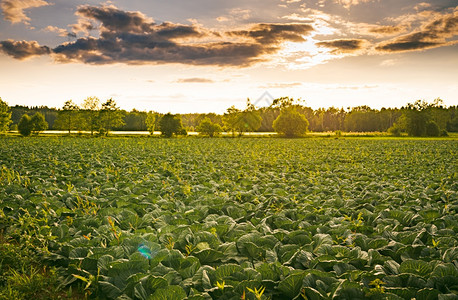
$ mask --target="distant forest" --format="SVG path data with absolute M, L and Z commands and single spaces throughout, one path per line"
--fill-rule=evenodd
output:
M 364 106 L 360 106 L 346 109 L 334 107 L 315 109 L 295 103 L 293 99 L 285 97 L 279 99 L 282 104 L 286 102 L 294 106 L 297 111 L 305 116 L 309 123 L 308 130 L 314 132 L 344 131 L 349 132 L 385 132 L 395 124 L 405 111 L 422 111 L 428 114 L 429 118 L 437 124 L 440 130 L 451 132 L 458 132 L 458 106 L 444 107 L 442 99 L 437 99 L 432 103 L 418 101 L 401 108 L 383 108 L 379 110 Z M 15 128 L 24 114 L 32 115 L 37 112 L 43 114 L 50 130 L 63 129 L 56 121 L 62 109 L 51 108 L 44 106 L 29 107 L 17 105 L 10 107 L 12 123 L 10 127 Z M 122 125 L 113 128 L 114 130 L 127 131 L 147 131 L 147 115 L 153 113 L 158 121 L 163 114 L 152 112 L 134 110 L 130 111 L 119 110 L 123 120 Z M 225 117 L 237 108 L 230 107 L 225 114 L 205 113 L 197 113 L 179 114 L 184 128 L 188 131 L 195 131 L 202 120 L 207 118 L 224 128 L 226 124 Z M 279 115 L 282 107 L 273 105 L 269 107 L 254 108 L 255 112 L 261 116 L 261 125 L 255 132 L 273 132 L 273 122 Z M 74 130 L 88 130 L 83 125 L 80 129 L 75 126 Z M 247 107 L 252 104 L 248 101 Z

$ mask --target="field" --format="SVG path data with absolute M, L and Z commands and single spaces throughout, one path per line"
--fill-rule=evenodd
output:
M 0 286 L 1 298 L 44 298 L 160 299 L 320 299 L 457 299 L 458 293 L 458 140 L 377 139 L 361 138 L 335 139 L 222 138 L 216 139 L 187 138 L 179 139 L 144 138 L 9 138 L 0 139 Z M 50 280 L 47 291 L 42 284 Z M 49 285 L 59 290 L 49 292 Z

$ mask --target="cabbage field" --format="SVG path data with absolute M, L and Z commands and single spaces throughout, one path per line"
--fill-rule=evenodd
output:
M 316 138 L 294 139 L 264 138 L 188 138 L 172 139 L 150 138 L 113 138 L 41 137 L 25 138 L 5 137 L 0 139 L 0 297 L 25 298 L 32 293 L 35 298 L 156 299 L 458 299 L 458 140 L 350 138 L 346 139 Z M 46 289 L 33 278 L 52 281 Z

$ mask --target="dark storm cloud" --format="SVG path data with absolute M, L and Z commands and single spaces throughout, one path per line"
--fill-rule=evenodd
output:
M 340 40 L 325 41 L 317 43 L 315 44 L 318 46 L 334 49 L 335 52 L 353 52 L 362 49 L 362 45 L 364 44 L 365 40 L 353 39 L 338 39 Z
M 46 46 L 41 46 L 35 41 L 16 41 L 9 40 L 5 41 L 0 41 L 0 51 L 17 59 L 21 60 L 26 59 L 33 56 L 48 54 L 51 52 L 50 48 Z
M 446 40 L 458 35 L 458 13 L 446 15 L 429 22 L 418 31 L 398 37 L 390 41 L 382 43 L 376 47 L 376 50 L 384 52 L 396 52 L 420 50 L 442 46 L 445 46 L 454 43 Z
M 41 54 L 51 53 L 58 62 L 79 62 L 93 64 L 111 64 L 115 63 L 136 64 L 178 63 L 198 65 L 241 66 L 246 66 L 263 60 L 262 55 L 274 53 L 280 49 L 280 43 L 284 41 L 304 41 L 304 35 L 308 35 L 313 29 L 310 25 L 302 24 L 257 24 L 245 31 L 214 32 L 196 25 L 185 25 L 166 22 L 158 25 L 151 19 L 139 12 L 125 12 L 111 5 L 102 7 L 86 6 L 79 7 L 77 14 L 80 18 L 79 23 L 72 26 L 75 32 L 87 32 L 98 27 L 99 33 L 98 38 L 90 36 L 81 37 L 74 41 L 61 44 L 53 49 L 41 52 Z M 3 51 L 14 57 L 19 57 L 12 51 Z M 27 54 L 20 54 L 21 58 L 26 58 Z

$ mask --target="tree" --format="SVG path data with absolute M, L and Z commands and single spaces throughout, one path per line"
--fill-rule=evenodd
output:
M 228 131 L 231 131 L 234 135 L 237 130 L 237 125 L 239 121 L 241 110 L 240 110 L 234 107 L 236 106 L 233 106 L 229 107 L 224 115 L 224 123 Z
M 71 100 L 67 100 L 61 110 L 59 111 L 57 120 L 55 122 L 55 128 L 67 130 L 70 135 L 71 130 L 81 129 L 81 125 L 82 121 L 79 114 L 79 107 Z
M 32 133 L 37 135 L 41 132 L 47 129 L 48 129 L 48 124 L 45 119 L 44 115 L 38 112 L 32 116 L 30 121 Z
M 99 128 L 99 119 L 100 101 L 97 97 L 93 96 L 89 97 L 87 97 L 83 102 L 81 107 L 84 111 L 84 114 L 86 118 L 86 125 L 89 130 L 90 130 L 92 136 L 94 132 L 94 131 Z
M 152 112 L 148 112 L 147 114 L 146 121 L 145 120 L 148 132 L 149 131 L 151 135 L 153 135 L 156 128 L 157 114 Z
M 435 121 L 430 120 L 430 121 L 427 122 L 425 126 L 426 136 L 435 137 L 436 137 L 440 136 L 441 132 L 439 127 Z
M 222 130 L 222 129 L 220 125 L 212 122 L 208 117 L 205 117 L 200 123 L 197 128 L 197 132 L 198 132 L 202 134 L 210 136 L 208 137 L 212 137 L 216 134 L 220 133 Z
M 123 130 L 132 131 L 143 131 L 147 130 L 146 122 L 147 114 L 146 112 L 140 111 L 133 109 L 133 110 L 129 112 L 125 112 L 125 116 L 124 118 L 125 124 L 122 128 Z
M 284 108 L 281 112 L 277 119 L 273 122 L 273 127 L 276 132 L 283 135 L 287 137 L 294 137 L 304 135 L 307 131 L 309 123 L 305 116 L 299 113 L 293 108 Z
M 255 107 L 250 101 L 251 100 L 247 99 L 247 104 L 246 109 L 242 111 L 232 106 L 228 108 L 224 118 L 225 123 L 228 129 L 234 133 L 237 132 L 241 135 L 245 132 L 252 132 L 258 130 L 262 124 L 262 120 L 260 112 Z
M 24 114 L 20 119 L 18 125 L 18 129 L 19 133 L 23 136 L 28 136 L 31 134 L 32 130 L 32 125 L 30 116 L 26 114 Z
M 109 131 L 113 129 L 124 125 L 125 123 L 123 119 L 123 114 L 117 106 L 116 101 L 111 98 L 106 101 L 106 102 L 102 104 L 102 108 L 100 112 L 100 123 L 102 131 L 108 136 Z
M 181 118 L 179 115 L 173 115 L 169 113 L 168 113 L 163 116 L 162 117 L 159 122 L 159 128 L 162 133 L 163 136 L 169 138 L 173 136 L 173 133 L 177 135 L 182 134 L 186 135 L 186 130 L 183 128 Z
M 12 122 L 11 117 L 12 114 L 9 107 L 7 103 L 2 100 L 0 96 L 0 133 L 8 131 L 9 125 Z

